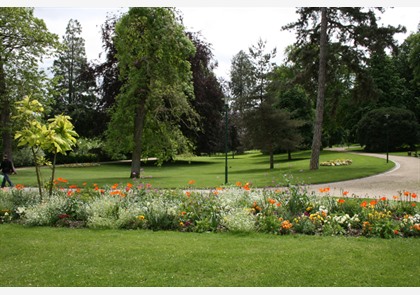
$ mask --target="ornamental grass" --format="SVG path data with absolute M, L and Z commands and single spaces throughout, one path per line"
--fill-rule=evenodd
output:
M 118 183 L 108 187 L 101 188 L 96 185 L 77 187 L 73 185 L 67 186 L 65 179 L 57 178 L 53 195 L 41 198 L 37 192 L 18 186 L 13 189 L 0 189 L 0 223 L 18 223 L 29 226 L 51 226 L 102 229 L 120 229 L 169 230 L 184 232 L 226 232 L 243 233 L 258 232 L 276 235 L 294 235 L 298 234 L 332 236 L 358 236 L 388 238 L 420 237 L 420 215 L 416 194 L 405 191 L 392 198 L 366 199 L 352 198 L 345 192 L 339 197 L 329 195 L 329 187 L 319 189 L 323 196 L 308 191 L 304 185 L 290 185 L 281 189 L 254 189 L 250 183 L 237 182 L 235 186 L 202 190 L 194 189 L 194 179 L 188 182 L 187 189 L 181 190 L 155 189 L 148 184 Z

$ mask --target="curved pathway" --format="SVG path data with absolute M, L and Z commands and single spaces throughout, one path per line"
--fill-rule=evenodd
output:
M 397 165 L 392 169 L 384 173 L 359 179 L 338 182 L 313 185 L 308 185 L 308 191 L 310 192 L 314 191 L 318 195 L 325 195 L 325 193 L 321 193 L 318 189 L 329 187 L 330 189 L 329 194 L 333 196 L 342 196 L 344 191 L 348 192 L 347 196 L 351 197 L 362 197 L 378 198 L 385 197 L 392 200 L 394 196 L 402 196 L 404 199 L 404 192 L 406 191 L 417 194 L 417 198 L 412 199 L 419 202 L 420 194 L 420 158 L 413 157 L 395 156 L 389 155 L 389 160 L 394 162 Z M 359 154 L 369 156 L 378 157 L 386 159 L 386 155 L 362 153 L 357 153 Z

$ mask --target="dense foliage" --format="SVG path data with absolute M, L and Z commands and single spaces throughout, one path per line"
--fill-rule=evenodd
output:
M 365 146 L 365 150 L 371 152 L 380 152 L 400 150 L 408 148 L 410 150 L 415 150 L 415 144 L 419 142 L 419 132 L 420 128 L 415 115 L 412 111 L 405 109 L 393 108 L 389 108 L 375 109 L 365 114 L 359 122 L 357 126 L 359 141 L 361 145 Z
M 110 121 L 106 132 L 109 150 L 115 154 L 122 153 L 131 153 L 132 163 L 130 177 L 135 178 L 140 177 L 140 167 L 141 159 L 151 156 L 157 157 L 159 162 L 164 161 L 189 148 L 188 140 L 182 133 L 180 129 L 181 118 L 193 127 L 196 114 L 190 102 L 193 98 L 193 92 L 191 66 L 187 59 L 194 54 L 195 49 L 190 39 L 186 36 L 183 25 L 179 23 L 172 8 L 155 8 L 139 7 L 132 8 L 116 23 L 114 39 L 119 70 L 119 77 L 124 83 L 113 107 Z
M 53 50 L 57 48 L 58 44 L 58 36 L 49 32 L 43 20 L 34 17 L 33 8 L 21 7 L 0 7 L 0 121 L 1 143 L 3 151 L 12 157 L 15 145 L 13 141 L 13 124 L 11 117 L 14 110 L 14 102 L 21 100 L 24 96 L 31 95 L 42 102 L 47 102 L 50 96 L 51 85 L 44 70 L 38 70 L 39 61 L 53 53 Z

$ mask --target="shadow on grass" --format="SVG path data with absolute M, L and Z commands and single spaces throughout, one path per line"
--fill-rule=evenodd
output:
M 198 161 L 178 160 L 165 162 L 160 166 L 158 165 L 156 160 L 150 160 L 146 162 L 141 162 L 141 167 L 186 167 L 197 166 L 210 165 L 219 164 L 218 162 L 204 161 Z M 114 166 L 127 167 L 131 167 L 131 161 L 117 161 L 115 162 L 109 162 L 101 164 L 101 165 L 106 166 Z

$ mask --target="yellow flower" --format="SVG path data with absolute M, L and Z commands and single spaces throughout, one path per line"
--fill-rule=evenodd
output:
M 138 215 L 140 216 L 136 217 L 140 220 L 144 220 L 146 218 L 142 215 Z

